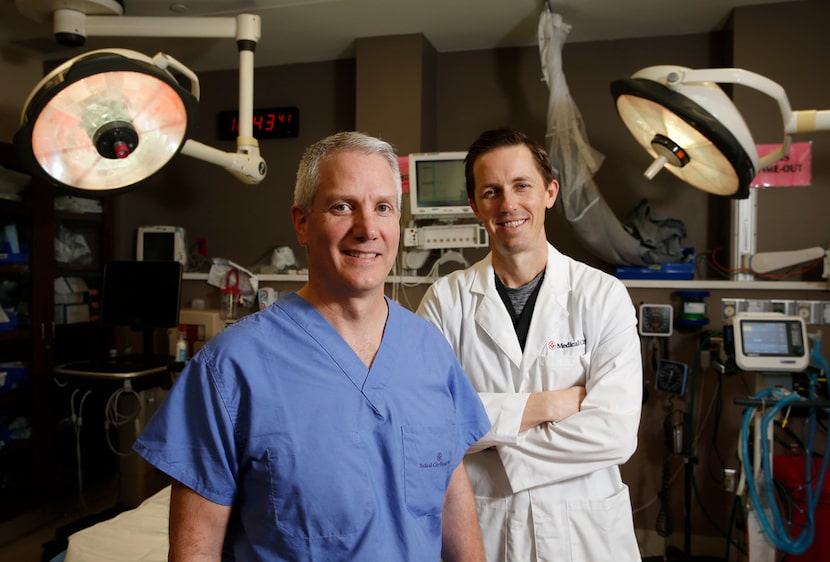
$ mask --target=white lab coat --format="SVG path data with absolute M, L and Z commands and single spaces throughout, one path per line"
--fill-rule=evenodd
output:
M 636 449 L 642 394 L 641 350 L 633 306 L 626 288 L 615 278 L 561 254 L 549 244 L 546 271 L 535 306 L 523 354 L 510 317 L 496 289 L 491 255 L 466 270 L 454 272 L 436 281 L 427 292 L 417 312 L 437 326 L 448 339 L 484 403 L 493 426 L 489 433 L 471 448 L 464 461 L 474 489 L 488 562 L 577 561 L 640 561 L 628 489 L 622 481 L 618 465 L 627 461 Z M 585 385 L 587 393 L 579 412 L 563 420 L 518 433 L 524 408 L 530 392 L 568 388 L 574 385 Z

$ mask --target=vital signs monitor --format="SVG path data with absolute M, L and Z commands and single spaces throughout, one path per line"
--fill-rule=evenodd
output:
M 739 313 L 733 317 L 733 327 L 735 354 L 735 360 L 738 367 L 748 371 L 771 372 L 798 372 L 807 369 L 810 361 L 806 326 L 803 318 L 799 316 L 788 316 L 778 313 Z

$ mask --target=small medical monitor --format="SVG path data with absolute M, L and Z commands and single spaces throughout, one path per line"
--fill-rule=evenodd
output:
M 101 315 L 102 323 L 113 326 L 126 326 L 138 331 L 147 331 L 159 328 L 178 327 L 181 294 L 182 264 L 173 260 L 157 261 L 144 261 L 112 261 L 105 264 L 103 284 L 101 296 Z
M 465 152 L 435 152 L 433 153 L 414 153 L 409 155 L 410 210 L 414 219 L 423 218 L 441 218 L 450 219 L 475 217 L 468 203 L 466 188 L 464 165 Z
M 136 259 L 140 261 L 145 260 L 152 261 L 175 260 L 187 266 L 187 259 L 185 233 L 183 227 L 173 226 L 140 226 L 137 231 L 136 254 Z
M 774 371 L 797 372 L 802 371 L 809 366 L 809 345 L 805 322 L 800 316 L 788 316 L 772 313 L 740 313 L 734 317 L 733 324 L 736 363 L 739 368 L 749 371 L 774 372 Z

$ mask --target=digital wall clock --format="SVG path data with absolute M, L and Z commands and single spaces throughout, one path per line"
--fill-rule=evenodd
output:
M 264 108 L 253 108 L 253 137 L 259 139 L 265 139 L 297 137 L 299 133 L 299 109 L 293 106 L 288 107 Z M 217 120 L 217 135 L 220 140 L 235 140 L 239 133 L 239 112 L 235 110 L 220 111 Z

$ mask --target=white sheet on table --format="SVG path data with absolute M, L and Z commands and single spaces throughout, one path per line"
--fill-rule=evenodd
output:
M 70 536 L 65 562 L 167 562 L 169 543 L 168 529 L 170 494 L 171 487 L 167 486 L 140 504 L 137 508 L 123 512 L 117 516 L 80 531 Z

